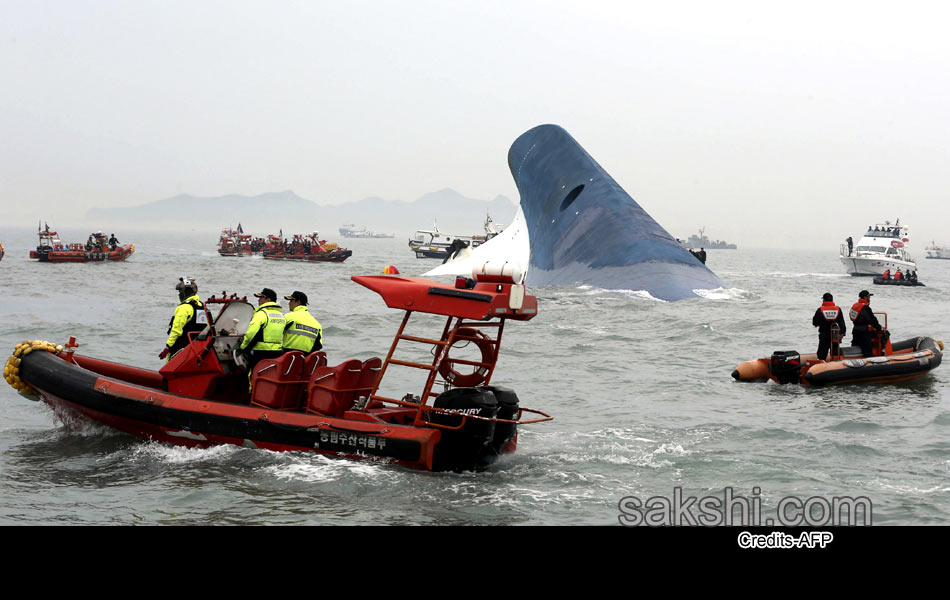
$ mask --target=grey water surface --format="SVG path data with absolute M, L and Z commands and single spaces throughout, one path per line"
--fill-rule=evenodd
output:
M 916 249 L 923 288 L 873 286 L 870 279 L 848 277 L 837 257 L 838 241 L 830 240 L 826 248 L 710 250 L 707 264 L 729 287 L 692 299 L 668 304 L 637 293 L 571 285 L 530 289 L 539 299 L 539 316 L 530 322 L 509 322 L 493 382 L 515 388 L 523 405 L 550 413 L 554 421 L 520 428 L 518 451 L 484 473 L 423 473 L 383 463 L 231 447 L 187 449 L 137 439 L 90 422 L 63 423 L 45 404 L 29 401 L 4 384 L 0 388 L 0 524 L 222 524 L 619 525 L 621 499 L 682 496 L 722 496 L 728 487 L 738 496 L 759 498 L 764 513 L 774 512 L 782 498 L 866 497 L 873 505 L 873 524 L 950 524 L 950 366 L 944 365 L 922 379 L 902 385 L 854 385 L 820 389 L 734 381 L 730 374 L 739 362 L 784 350 L 815 351 L 818 339 L 810 319 L 827 290 L 846 311 L 863 287 L 873 290 L 872 308 L 885 313 L 895 341 L 922 335 L 950 341 L 950 261 L 924 260 L 922 248 Z M 111 264 L 40 264 L 27 258 L 35 232 L 0 228 L 6 255 L 0 263 L 0 352 L 28 338 L 63 343 L 73 334 L 87 355 L 155 369 L 177 298 L 174 286 L 180 276 L 196 277 L 202 298 L 224 290 L 246 295 L 270 286 L 282 296 L 299 289 L 310 295 L 312 312 L 323 323 L 330 362 L 385 355 L 403 314 L 386 308 L 379 296 L 349 280 L 351 275 L 378 274 L 391 263 L 406 275 L 420 275 L 438 262 L 414 258 L 404 239 L 329 239 L 353 250 L 353 256 L 343 264 L 310 264 L 218 257 L 215 236 L 204 233 L 115 232 L 122 243 L 136 243 L 136 252 L 128 262 Z M 64 241 L 84 240 L 88 231 L 61 231 Z

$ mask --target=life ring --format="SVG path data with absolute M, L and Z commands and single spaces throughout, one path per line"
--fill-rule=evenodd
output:
M 452 368 L 454 362 L 448 355 L 450 348 L 448 348 L 440 364 L 438 371 L 445 381 L 457 387 L 474 387 L 483 382 L 488 374 L 489 368 L 485 366 L 480 366 L 471 373 L 462 374 Z M 491 363 L 494 350 L 491 339 L 480 330 L 472 328 L 459 328 L 455 335 L 475 338 L 470 340 L 455 340 L 459 341 L 470 341 L 476 345 L 480 351 L 482 363 Z

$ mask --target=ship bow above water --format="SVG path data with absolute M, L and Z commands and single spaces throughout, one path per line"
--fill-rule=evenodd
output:
M 725 284 L 650 216 L 562 127 L 542 124 L 521 135 L 512 145 L 508 157 L 509 167 L 521 196 L 521 204 L 529 234 L 530 254 L 527 282 L 531 286 L 582 283 L 608 289 L 642 290 L 659 299 L 671 301 L 697 297 L 696 290 L 724 288 Z

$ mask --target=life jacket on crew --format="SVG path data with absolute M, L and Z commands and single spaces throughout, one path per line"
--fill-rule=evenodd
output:
M 294 310 L 285 314 L 286 324 L 283 340 L 283 350 L 298 350 L 308 353 L 322 348 L 322 326 L 309 312 L 307 306 L 297 306 Z
M 839 314 L 841 314 L 841 309 L 832 301 L 827 301 L 822 303 L 820 309 L 823 317 L 826 322 L 831 323 L 835 322 Z
M 249 349 L 253 351 L 278 351 L 282 350 L 283 334 L 287 323 L 279 305 L 274 302 L 268 302 L 259 306 L 256 310 L 241 345 L 241 349 Z
M 861 298 L 855 303 L 853 305 L 850 311 L 849 316 L 852 322 L 856 322 L 861 312 L 864 307 L 869 307 L 869 303 L 866 298 Z M 867 324 L 867 331 L 871 332 L 875 331 L 874 325 Z M 854 329 L 855 332 L 860 331 L 856 326 Z
M 882 277 L 884 280 L 890 279 L 890 270 L 888 269 L 883 272 Z
M 897 280 L 902 280 L 902 273 L 899 269 L 895 272 L 894 279 Z
M 188 334 L 191 332 L 201 332 L 208 324 L 207 314 L 204 309 L 203 304 L 198 300 L 197 296 L 192 296 L 181 302 L 170 320 L 167 334 L 171 335 L 174 325 L 176 317 L 179 313 L 179 309 L 184 306 L 189 306 L 192 308 L 190 317 L 184 324 L 181 331 L 178 336 L 169 347 L 172 353 L 176 352 L 188 344 Z

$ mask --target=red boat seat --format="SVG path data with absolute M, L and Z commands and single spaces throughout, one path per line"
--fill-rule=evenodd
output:
M 258 362 L 254 367 L 251 380 L 252 390 L 250 404 L 258 406 L 280 410 L 294 410 L 299 408 L 305 382 L 303 378 L 305 363 L 303 352 L 298 351 L 291 351 L 273 359 L 265 359 Z
M 370 395 L 378 382 L 382 368 L 382 358 L 374 357 L 363 362 L 361 369 L 361 374 L 358 386 L 357 397 Z M 381 408 L 385 405 L 381 402 L 377 400 L 369 403 L 368 408 Z
M 362 363 L 358 360 L 352 359 L 333 367 L 325 366 L 316 367 L 308 383 L 306 411 L 331 416 L 339 417 L 353 405 L 362 372 Z
M 308 380 L 309 381 L 312 377 L 316 368 L 328 365 L 327 364 L 327 359 L 325 351 L 314 351 L 307 355 L 305 359 L 303 373 L 303 379 Z

